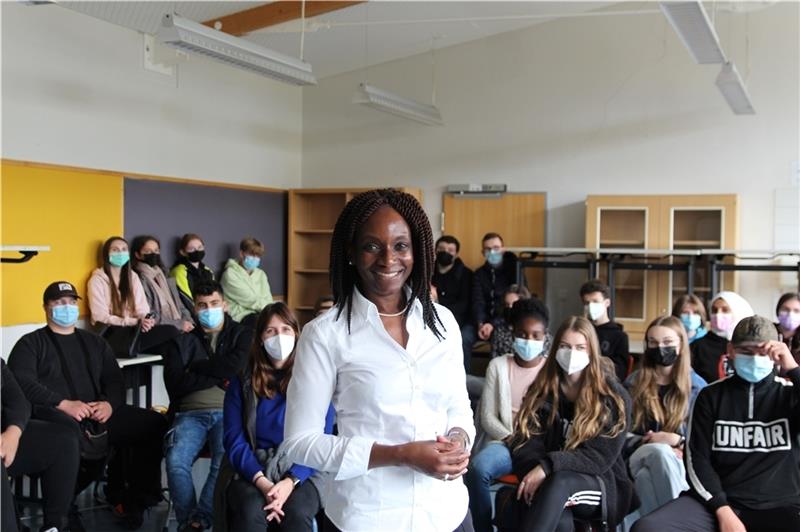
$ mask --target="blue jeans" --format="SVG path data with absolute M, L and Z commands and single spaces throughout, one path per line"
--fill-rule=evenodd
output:
M 223 410 L 202 410 L 177 413 L 173 426 L 166 436 L 166 467 L 169 490 L 174 506 L 179 528 L 193 521 L 202 523 L 208 529 L 213 521 L 213 502 L 215 485 L 222 458 L 224 454 L 223 439 Z M 207 442 L 211 457 L 210 470 L 201 492 L 198 502 L 196 498 L 192 473 L 192 465 Z
M 512 473 L 512 464 L 510 451 L 504 443 L 494 442 L 488 445 L 474 457 L 465 476 L 465 481 L 469 494 L 469 505 L 475 532 L 492 532 L 492 501 L 490 487 L 496 478 Z
M 686 481 L 686 472 L 682 460 L 678 458 L 673 449 L 666 444 L 651 443 L 642 445 L 632 454 L 629 460 L 629 468 L 634 480 L 636 492 L 640 499 L 641 504 L 638 510 L 641 516 L 646 515 L 678 497 L 682 491 L 687 490 L 689 487 Z

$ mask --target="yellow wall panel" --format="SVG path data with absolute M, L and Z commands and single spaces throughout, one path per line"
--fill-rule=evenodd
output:
M 0 324 L 6 326 L 27 323 L 39 323 L 45 321 L 41 299 L 44 288 L 51 282 L 58 280 L 72 281 L 84 299 L 81 303 L 81 316 L 88 315 L 85 300 L 86 284 L 91 273 L 98 265 L 99 249 L 106 237 L 123 234 L 123 180 L 121 176 L 88 171 L 42 167 L 32 164 L 3 161 L 0 176 L 0 243 L 5 246 L 20 245 L 50 246 L 50 251 L 41 253 L 28 262 L 20 264 L 3 263 L 0 267 Z M 19 256 L 14 253 L 2 253 L 7 257 Z

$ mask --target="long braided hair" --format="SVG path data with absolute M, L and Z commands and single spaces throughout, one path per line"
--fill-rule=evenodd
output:
M 392 188 L 373 190 L 361 193 L 348 202 L 338 218 L 332 236 L 330 262 L 330 280 L 337 311 L 336 320 L 346 311 L 348 331 L 351 323 L 353 293 L 359 279 L 355 266 L 348 263 L 348 250 L 354 245 L 359 228 L 383 205 L 389 206 L 402 216 L 411 230 L 414 263 L 409 279 L 411 293 L 405 312 L 406 317 L 411 309 L 416 298 L 422 303 L 424 322 L 440 340 L 444 338 L 440 328 L 445 329 L 431 300 L 430 287 L 435 261 L 432 231 L 429 221 L 421 205 L 412 195 Z

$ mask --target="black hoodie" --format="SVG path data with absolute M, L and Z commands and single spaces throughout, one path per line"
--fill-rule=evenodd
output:
M 460 326 L 470 323 L 470 304 L 473 272 L 463 264 L 460 258 L 456 258 L 451 269 L 442 275 L 436 266 L 432 279 L 432 284 L 437 287 L 438 302 L 450 310 Z
M 709 383 L 719 380 L 719 379 L 733 374 L 733 368 L 728 364 L 727 349 L 728 339 L 719 336 L 712 332 L 708 332 L 705 336 L 690 344 L 691 354 L 691 364 L 696 373 Z
M 694 404 L 689 421 L 690 428 L 684 457 L 688 479 L 693 493 L 712 512 L 725 504 L 740 509 L 762 510 L 800 504 L 800 473 L 792 453 L 800 425 L 800 367 L 787 372 L 789 382 L 776 376 L 774 372 L 755 384 L 734 375 L 711 384 L 701 390 Z
M 627 333 L 624 332 L 621 324 L 611 321 L 604 324 L 595 326 L 599 341 L 601 354 L 611 359 L 615 367 L 615 372 L 620 382 L 624 382 L 627 376 L 629 367 L 629 339 Z

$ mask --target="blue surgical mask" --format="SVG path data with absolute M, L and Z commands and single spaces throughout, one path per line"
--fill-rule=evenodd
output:
M 260 257 L 246 255 L 243 260 L 243 267 L 247 270 L 253 270 L 259 267 L 261 261 Z
M 215 329 L 220 326 L 224 318 L 224 312 L 222 307 L 214 307 L 201 310 L 197 313 L 199 321 L 202 327 L 206 329 Z
M 502 264 L 503 256 L 501 252 L 497 250 L 487 250 L 484 254 L 486 260 L 491 266 L 496 267 Z
M 542 354 L 544 346 L 544 341 L 536 340 L 532 340 L 521 338 L 514 338 L 513 346 L 516 354 L 524 361 L 531 361 Z
M 121 267 L 128 263 L 130 257 L 129 252 L 111 252 L 109 255 L 109 260 L 110 264 L 116 267 Z
M 751 355 L 743 353 L 736 353 L 734 360 L 734 367 L 737 375 L 748 382 L 756 383 L 762 380 L 771 374 L 774 368 L 774 363 L 769 356 L 763 356 Z
M 71 327 L 77 322 L 79 315 L 79 310 L 77 305 L 73 304 L 65 304 L 52 307 L 51 314 L 52 320 L 58 325 L 62 327 Z
M 689 332 L 693 332 L 700 328 L 701 324 L 701 316 L 698 314 L 694 314 L 684 313 L 679 316 L 685 328 Z

